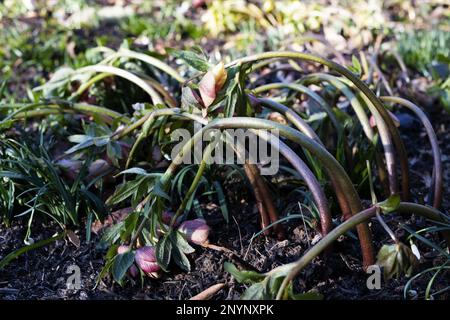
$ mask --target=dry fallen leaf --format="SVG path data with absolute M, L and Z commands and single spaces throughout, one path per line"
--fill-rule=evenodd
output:
M 91 231 L 96 234 L 97 234 L 104 229 L 123 220 L 132 212 L 133 212 L 133 208 L 129 207 L 128 207 L 116 211 L 111 213 L 103 222 L 97 220 L 92 224 Z
M 67 230 L 66 234 L 69 241 L 78 248 L 80 247 L 80 240 L 78 236 L 79 235 L 76 235 L 74 231 L 70 230 Z

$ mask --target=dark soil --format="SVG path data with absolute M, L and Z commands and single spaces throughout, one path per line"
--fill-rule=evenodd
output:
M 83 229 L 78 231 L 82 243 L 79 249 L 67 241 L 59 241 L 49 246 L 26 253 L 6 267 L 0 274 L 0 299 L 187 299 L 216 283 L 223 282 L 227 285 L 216 295 L 214 299 L 238 299 L 245 289 L 244 285 L 239 284 L 227 273 L 223 269 L 224 261 L 231 261 L 225 254 L 198 246 L 195 253 L 190 256 L 193 270 L 187 274 L 173 268 L 173 272 L 164 275 L 158 280 L 146 279 L 143 285 L 129 281 L 122 287 L 107 279 L 96 285 L 97 275 L 103 264 L 104 251 L 96 247 L 97 237 L 86 243 Z M 281 242 L 262 236 L 257 237 L 250 243 L 252 235 L 259 231 L 258 216 L 253 205 L 245 201 L 233 207 L 232 213 L 233 217 L 228 225 L 223 222 L 220 212 L 215 209 L 209 210 L 206 218 L 213 230 L 210 242 L 231 249 L 244 261 L 258 270 L 265 271 L 299 258 L 307 249 L 316 234 L 309 229 L 306 233 L 302 222 L 292 222 L 286 225 L 288 239 Z M 297 291 L 303 291 L 315 288 L 327 299 L 401 299 L 407 278 L 382 282 L 382 290 L 368 290 L 366 285 L 367 275 L 361 268 L 358 241 L 347 236 L 339 240 L 332 253 L 325 258 L 317 258 L 302 272 L 296 284 Z M 426 185 L 432 170 L 432 160 L 428 142 L 423 130 L 410 128 L 402 131 L 407 148 L 410 152 L 412 188 L 414 199 L 419 201 L 425 197 L 427 190 Z M 448 182 L 450 181 L 450 146 L 445 142 L 450 140 L 450 115 L 439 111 L 431 114 L 442 152 L 445 176 L 443 211 L 448 212 L 450 207 Z M 23 238 L 27 228 L 22 225 L 16 224 L 11 228 L 0 227 L 0 258 L 23 245 Z M 392 217 L 389 223 L 400 237 L 404 237 L 405 233 L 396 222 L 401 221 L 415 230 L 426 226 L 426 221 L 414 217 Z M 75 264 L 81 269 L 81 290 L 66 290 L 66 279 L 71 275 L 67 273 L 68 267 Z M 419 270 L 441 263 L 434 253 L 419 243 L 419 248 L 423 256 Z M 52 231 L 57 230 L 56 226 L 42 224 L 33 228 L 33 235 L 40 235 L 38 240 L 51 236 Z M 373 220 L 372 227 L 377 248 L 388 240 L 386 233 Z M 422 293 L 429 279 L 426 275 L 414 282 L 411 289 Z M 450 285 L 450 277 L 444 276 L 435 283 L 434 290 L 442 289 Z M 449 294 L 442 294 L 439 299 L 449 299 Z

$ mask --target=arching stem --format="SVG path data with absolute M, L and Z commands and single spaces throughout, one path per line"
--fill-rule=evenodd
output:
M 276 299 L 281 299 L 288 284 L 298 275 L 300 271 L 337 239 L 342 235 L 354 228 L 358 225 L 365 222 L 374 216 L 379 208 L 377 205 L 376 205 L 358 213 L 331 231 L 328 235 L 323 238 L 314 246 L 310 249 L 298 260 L 290 264 L 292 266 L 289 272 L 282 282 L 277 294 Z M 412 203 L 405 202 L 401 202 L 396 210 L 399 213 L 420 215 L 428 219 L 439 222 L 443 222 L 443 219 L 440 212 L 432 208 Z M 447 230 L 444 235 L 449 246 L 450 244 L 450 234 Z
M 433 207 L 439 210 L 442 200 L 443 178 L 443 170 L 441 158 L 441 154 L 437 138 L 434 130 L 432 125 L 430 121 L 422 109 L 413 103 L 403 98 L 386 96 L 379 97 L 384 101 L 394 103 L 402 106 L 407 108 L 413 112 L 419 119 L 422 123 L 428 136 L 431 145 L 433 157 L 433 182 L 430 189 L 430 202 L 433 197 Z

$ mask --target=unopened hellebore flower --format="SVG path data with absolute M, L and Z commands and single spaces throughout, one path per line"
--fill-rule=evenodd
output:
M 78 174 L 82 164 L 82 162 L 78 160 L 76 160 L 62 159 L 57 162 L 57 165 L 62 168 L 66 177 L 72 180 L 74 180 Z
M 213 67 L 204 75 L 202 79 L 199 83 L 199 91 L 205 108 L 207 108 L 213 103 L 216 98 L 217 94 L 221 89 L 225 83 L 227 78 L 227 72 L 222 61 L 220 63 Z
M 188 220 L 184 222 L 179 226 L 178 230 L 186 239 L 188 241 L 195 244 L 201 245 L 207 243 L 210 230 L 209 226 L 205 223 L 207 222 L 203 219 L 196 219 L 192 220 Z
M 145 246 L 140 248 L 136 252 L 135 257 L 135 261 L 141 270 L 149 276 L 154 278 L 158 278 L 159 276 L 160 267 L 157 262 L 155 247 L 151 246 Z
M 91 177 L 97 177 L 106 172 L 110 167 L 109 163 L 105 160 L 101 159 L 97 159 L 91 163 L 88 170 Z

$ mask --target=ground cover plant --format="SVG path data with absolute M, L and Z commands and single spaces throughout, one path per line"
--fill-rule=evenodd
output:
M 113 42 L 74 36 L 73 48 L 66 57 L 57 46 L 38 51 L 15 43 L 6 46 L 2 69 L 5 75 L 1 91 L 0 194 L 2 235 L 21 234 L 13 250 L 2 250 L 0 268 L 6 272 L 35 252 L 53 247 L 63 257 L 68 247 L 83 250 L 91 271 L 83 292 L 111 287 L 107 296 L 130 296 L 141 290 L 153 298 L 307 299 L 340 298 L 353 294 L 336 288 L 358 282 L 360 297 L 377 298 L 366 286 L 367 272 L 375 265 L 383 269 L 385 289 L 381 298 L 446 299 L 448 292 L 450 229 L 446 183 L 448 176 L 448 147 L 439 143 L 440 130 L 429 117 L 432 106 L 447 120 L 448 40 L 445 31 L 445 5 L 415 8 L 402 1 L 368 9 L 367 15 L 385 16 L 397 12 L 421 17 L 432 12 L 438 16 L 437 31 L 396 34 L 390 30 L 382 32 L 376 21 L 348 17 L 356 8 L 307 4 L 322 14 L 299 18 L 291 15 L 298 2 L 265 2 L 260 8 L 254 2 L 220 1 L 215 2 L 187 1 L 160 9 L 158 5 L 136 9 L 136 14 L 126 14 L 116 25 L 136 38 Z M 271 146 L 280 157 L 279 169 L 275 175 L 262 174 L 267 165 L 251 161 L 252 145 L 245 140 L 236 143 L 229 129 L 245 130 Z M 18 54 L 18 48 L 29 51 L 22 57 L 46 73 L 27 87 L 19 87 L 13 71 L 18 70 L 7 60 Z M 257 48 L 240 49 L 238 36 L 260 36 L 280 32 L 287 36 L 266 40 Z M 228 147 L 240 162 L 218 164 L 211 160 L 221 154 L 220 147 Z M 156 30 L 154 25 L 168 18 L 178 22 L 172 26 Z M 199 287 L 202 270 L 216 273 Z M 386 18 L 394 28 L 411 22 L 399 19 Z M 60 34 L 49 38 L 67 40 L 69 27 L 65 25 Z M 180 132 L 186 133 L 181 147 L 172 136 Z M 158 12 L 153 22 L 145 20 L 145 12 Z M 190 155 L 196 147 L 202 151 L 193 164 Z M 187 282 L 196 284 L 198 296 L 185 287 Z M 5 294 L 18 295 L 14 288 L 5 288 Z M 251 17 L 241 27 L 241 15 Z M 79 28 L 95 32 L 96 25 Z M 165 283 L 173 281 L 175 287 L 167 290 Z M 193 23 L 201 15 L 204 26 Z M 14 14 L 2 23 L 11 25 Z M 215 36 L 211 42 L 196 41 Z M 422 128 L 418 137 L 410 132 Z M 420 153 L 413 139 L 420 141 Z M 182 46 L 173 41 L 186 39 Z M 264 259 L 258 249 L 269 255 Z

